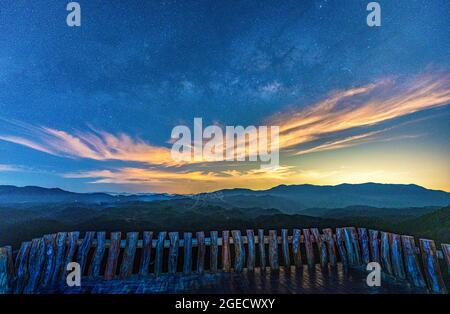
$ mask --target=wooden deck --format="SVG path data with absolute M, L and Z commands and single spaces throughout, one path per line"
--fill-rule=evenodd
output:
M 104 291 L 115 291 L 112 286 L 134 287 L 127 290 L 139 291 L 138 287 L 142 285 L 144 290 L 149 289 L 165 278 L 168 286 L 191 280 L 192 284 L 213 278 L 226 279 L 229 283 L 246 281 L 244 274 L 250 278 L 259 273 L 259 278 L 266 278 L 267 274 L 279 280 L 282 274 L 302 274 L 301 280 L 288 283 L 294 288 L 280 291 L 303 292 L 295 289 L 310 275 L 305 276 L 303 270 L 308 269 L 313 272 L 318 283 L 327 278 L 332 281 L 341 273 L 348 274 L 352 272 L 339 272 L 338 269 L 360 269 L 370 262 L 379 262 L 385 274 L 404 284 L 406 291 L 410 285 L 414 291 L 428 291 L 434 293 L 447 293 L 449 287 L 450 257 L 450 244 L 442 244 L 442 251 L 438 251 L 433 240 L 420 239 L 418 248 L 414 237 L 352 227 L 320 230 L 316 228 L 306 229 L 258 230 L 210 232 L 183 233 L 182 238 L 178 232 L 160 232 L 156 235 L 151 232 L 128 232 L 123 240 L 121 232 L 113 232 L 109 236 L 104 232 L 85 232 L 82 239 L 78 231 L 47 235 L 22 244 L 17 252 L 10 247 L 0 248 L 0 293 L 38 293 L 44 291 L 67 291 L 61 288 L 65 281 L 67 264 L 73 261 L 80 264 L 83 275 L 82 284 L 93 287 L 106 287 Z M 332 291 L 347 291 L 346 276 L 342 287 L 330 285 Z M 335 274 L 323 276 L 329 270 Z M 273 287 L 273 278 L 267 284 Z M 285 278 L 281 285 L 288 286 Z M 247 287 L 247 291 L 252 291 L 252 287 Z

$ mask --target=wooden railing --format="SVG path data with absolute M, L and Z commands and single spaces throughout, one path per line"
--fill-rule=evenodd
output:
M 277 271 L 280 265 L 302 267 L 304 263 L 310 268 L 314 268 L 316 263 L 323 267 L 335 267 L 339 261 L 345 267 L 366 265 L 370 262 L 379 262 L 384 272 L 397 278 L 407 280 L 414 286 L 427 289 L 434 293 L 448 293 L 444 279 L 450 275 L 450 244 L 442 244 L 442 251 L 438 251 L 433 240 L 421 239 L 417 248 L 413 237 L 352 227 L 333 229 L 323 229 L 321 234 L 317 228 L 288 230 L 283 228 L 280 235 L 276 230 L 270 230 L 267 234 L 260 228 L 255 235 L 254 230 L 247 230 L 243 236 L 239 230 L 219 232 L 210 231 L 207 238 L 204 232 L 196 232 L 194 238 L 191 232 L 184 232 L 181 240 L 178 232 L 159 232 L 154 240 L 153 231 L 143 232 L 141 239 L 138 232 L 129 232 L 123 240 L 121 232 L 112 232 L 107 240 L 105 232 L 86 232 L 81 240 L 79 231 L 52 234 L 23 243 L 18 251 L 14 253 L 10 246 L 0 248 L 0 293 L 32 293 L 40 289 L 56 285 L 66 278 L 66 266 L 71 262 L 79 262 L 83 276 L 107 280 L 126 279 L 134 274 L 144 278 L 151 274 L 158 276 L 163 273 L 183 272 L 184 274 L 210 272 L 239 272 L 246 268 L 250 272 L 256 267 Z M 445 260 L 448 274 L 443 276 L 439 259 Z

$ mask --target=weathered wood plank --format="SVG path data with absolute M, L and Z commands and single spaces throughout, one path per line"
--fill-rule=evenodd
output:
M 157 276 L 161 274 L 163 269 L 163 263 L 164 247 L 164 243 L 166 238 L 167 232 L 163 231 L 158 233 L 158 239 L 156 247 L 156 257 L 155 261 L 154 274 Z
M 45 243 L 43 238 L 32 239 L 32 245 L 30 253 L 29 258 L 28 268 L 29 278 L 24 290 L 24 293 L 28 294 L 34 292 L 38 285 L 42 270 L 44 265 L 45 257 Z
M 344 267 L 348 266 L 348 262 L 347 253 L 345 248 L 344 233 L 343 228 L 336 228 L 336 241 L 338 249 L 340 260 L 341 262 Z
M 143 234 L 142 250 L 139 271 L 139 275 L 142 276 L 147 276 L 149 272 L 149 267 L 151 259 L 152 249 L 153 232 L 151 231 L 145 231 Z
M 366 266 L 370 261 L 370 253 L 369 244 L 368 233 L 366 228 L 358 228 L 358 232 L 359 240 L 361 251 L 361 257 L 362 261 Z
M 322 236 L 317 228 L 311 228 L 310 230 L 313 238 L 317 245 L 319 254 L 319 258 L 320 264 L 322 268 L 326 267 L 328 262 L 327 251 L 326 245 L 323 240 Z
M 265 252 L 264 233 L 264 229 L 258 229 L 258 239 L 259 257 L 259 262 L 260 268 L 264 270 L 266 266 L 266 256 Z
M 305 246 L 307 263 L 308 264 L 308 268 L 313 269 L 315 266 L 315 261 L 313 248 L 312 241 L 313 240 L 309 229 L 303 229 L 303 237 Z
M 275 230 L 269 230 L 269 264 L 272 270 L 278 270 L 279 268 L 278 253 L 278 246 L 277 231 Z
M 183 236 L 184 246 L 184 252 L 183 259 L 184 257 L 183 264 L 183 273 L 186 274 L 190 274 L 192 270 L 192 233 L 189 232 L 185 232 Z
M 230 252 L 229 235 L 229 231 L 223 231 L 222 234 L 222 267 L 225 272 L 229 272 L 231 269 L 231 259 Z
M 242 239 L 240 230 L 233 230 L 232 233 L 233 243 L 235 255 L 234 262 L 234 271 L 237 272 L 242 272 L 243 269 L 245 264 L 245 251 Z
M 401 237 L 405 262 L 406 274 L 408 279 L 414 286 L 419 287 L 425 287 L 426 285 L 420 266 L 418 258 L 416 252 L 416 248 L 414 238 L 410 236 L 403 235 Z
M 420 247 L 422 254 L 422 259 L 425 270 L 425 277 L 428 284 L 429 289 L 434 293 L 440 293 L 444 294 L 447 292 L 444 283 L 439 265 L 435 244 L 433 240 L 423 239 L 419 239 Z
M 28 278 L 28 260 L 30 251 L 32 244 L 31 242 L 23 242 L 19 250 L 15 263 L 15 274 L 16 280 L 15 285 L 13 291 L 16 294 L 22 294 L 23 290 L 26 285 Z
M 218 232 L 216 231 L 211 231 L 210 234 L 211 241 L 210 248 L 210 271 L 213 272 L 217 272 L 218 270 L 218 256 L 219 251 L 218 250 Z
M 7 294 L 11 293 L 11 288 L 12 290 L 11 283 L 11 275 L 9 272 L 10 265 L 9 264 L 9 255 L 8 251 L 9 249 L 5 247 L 0 247 L 0 294 Z
M 45 251 L 45 258 L 44 267 L 40 282 L 40 287 L 46 287 L 50 285 L 52 281 L 52 276 L 54 272 L 55 263 L 56 239 L 56 234 L 50 234 L 43 237 L 46 248 Z
M 120 268 L 120 277 L 121 279 L 125 279 L 131 276 L 133 269 L 135 257 L 136 248 L 139 234 L 138 232 L 129 232 L 128 234 L 127 232 L 126 244 L 126 248 L 125 246 L 123 257 Z
M 6 253 L 7 257 L 7 270 L 9 285 L 11 294 L 13 286 L 14 284 L 15 278 L 14 263 L 14 259 L 12 246 L 5 246 Z
M 54 285 L 61 279 L 62 268 L 63 266 L 65 255 L 64 257 L 65 252 L 67 237 L 67 233 L 65 232 L 59 232 L 56 237 L 55 244 L 55 261 L 54 270 L 52 276 L 51 284 Z
M 381 232 L 381 259 L 382 269 L 389 274 L 393 275 L 393 271 L 391 261 L 390 250 L 389 239 L 390 237 L 389 233 L 385 232 Z
M 256 257 L 255 242 L 254 231 L 250 229 L 246 231 L 247 237 L 248 254 L 247 261 L 247 268 L 249 271 L 253 271 L 255 266 Z
M 335 267 L 337 264 L 337 262 L 336 247 L 332 229 L 328 228 L 324 229 L 323 228 L 324 240 L 324 241 L 327 245 L 329 260 L 329 262 L 330 266 Z
M 403 261 L 403 256 L 400 236 L 397 234 L 391 234 L 389 239 L 390 243 L 391 251 L 391 260 L 393 271 L 395 276 L 401 279 L 405 279 L 406 278 Z
M 178 261 L 179 239 L 179 235 L 178 232 L 171 232 L 169 233 L 170 245 L 169 251 L 168 272 L 171 273 L 176 273 L 177 269 Z
M 441 244 L 443 253 L 447 264 L 448 275 L 450 276 L 450 244 L 443 244 L 445 243 Z
M 347 253 L 348 261 L 350 265 L 357 265 L 361 264 L 361 257 L 357 234 L 356 229 L 353 227 L 346 227 L 348 228 L 344 228 L 344 241 Z
M 61 278 L 64 279 L 66 278 L 67 269 L 67 265 L 75 260 L 74 259 L 74 258 L 77 247 L 77 242 L 80 234 L 78 230 L 73 232 L 69 232 L 68 235 L 68 242 L 65 254 L 64 261 L 61 272 L 62 274 Z
M 379 231 L 375 230 L 369 230 L 369 243 L 370 257 L 370 261 L 373 262 L 381 263 L 380 252 L 380 246 L 378 236 Z
M 105 252 L 106 232 L 101 231 L 96 233 L 96 239 L 97 243 L 88 271 L 91 278 L 95 277 L 100 275 L 100 271 Z
M 88 255 L 90 250 L 92 246 L 92 243 L 95 237 L 95 232 L 91 231 L 90 232 L 86 232 L 84 238 L 78 248 L 77 257 L 77 261 L 80 265 L 82 275 L 83 273 L 84 275 L 85 271 L 87 260 Z
M 293 229 L 293 233 L 292 246 L 293 253 L 294 263 L 297 268 L 301 268 L 303 266 L 301 248 L 301 230 L 299 229 Z
M 112 232 L 110 236 L 110 244 L 109 249 L 106 266 L 104 275 L 104 279 L 107 280 L 111 280 L 115 278 L 117 269 L 118 259 L 120 251 L 121 236 L 121 232 Z
M 198 248 L 197 253 L 197 272 L 201 274 L 204 273 L 205 267 L 204 268 L 205 262 L 205 255 L 206 251 L 205 240 L 205 236 L 203 231 L 201 231 L 196 233 L 197 245 Z
M 288 233 L 288 229 L 282 229 L 282 250 L 283 256 L 284 266 L 288 268 L 290 267 L 290 255 L 289 246 Z

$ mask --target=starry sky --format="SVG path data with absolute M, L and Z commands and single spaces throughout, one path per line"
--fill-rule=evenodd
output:
M 238 187 L 262 189 L 281 184 L 330 184 L 370 182 L 416 184 L 429 188 L 450 191 L 450 0 L 421 1 L 381 1 L 381 27 L 367 27 L 367 1 L 286 1 L 117 1 L 81 0 L 81 27 L 67 27 L 66 1 L 42 1 L 4 0 L 0 6 L 0 184 L 58 187 L 74 191 L 145 192 L 191 193 Z M 280 166 L 262 171 L 258 162 L 205 162 L 174 164 L 170 158 L 171 130 L 176 125 L 192 126 L 194 117 L 202 117 L 204 125 L 276 125 L 280 127 Z

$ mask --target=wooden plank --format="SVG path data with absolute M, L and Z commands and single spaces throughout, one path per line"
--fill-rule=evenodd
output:
M 104 275 L 104 279 L 107 280 L 111 280 L 115 278 L 120 250 L 121 236 L 121 232 L 112 232 L 110 236 L 110 244 L 109 249 L 106 266 Z
M 243 269 L 245 264 L 245 251 L 242 239 L 240 230 L 234 230 L 233 229 L 232 234 L 233 239 L 235 256 L 234 261 L 234 271 L 237 272 L 242 272 Z
M 157 276 L 161 274 L 163 269 L 163 261 L 164 247 L 164 243 L 166 238 L 167 232 L 163 231 L 158 234 L 158 238 L 156 248 L 156 255 L 154 273 Z
M 315 265 L 315 261 L 313 248 L 312 241 L 313 240 L 309 229 L 303 229 L 303 235 L 306 253 L 308 268 L 313 269 Z
M 192 233 L 188 232 L 185 232 L 183 237 L 184 243 L 184 252 L 183 259 L 184 257 L 183 264 L 183 273 L 186 274 L 190 274 L 192 270 Z
M 370 257 L 370 261 L 374 262 L 381 263 L 380 250 L 380 246 L 378 236 L 379 231 L 375 230 L 369 230 L 369 245 Z
M 259 262 L 260 268 L 264 270 L 266 266 L 266 256 L 265 252 L 264 233 L 264 229 L 258 229 L 258 239 L 259 257 L 260 257 Z
M 340 259 L 341 262 L 344 267 L 348 266 L 348 262 L 347 253 L 345 248 L 344 233 L 343 228 L 336 228 L 336 241 Z
M 197 245 L 198 248 L 197 253 L 197 272 L 201 274 L 204 273 L 205 267 L 204 268 L 205 262 L 205 255 L 206 251 L 205 240 L 205 236 L 203 231 L 201 231 L 196 233 Z
M 299 229 L 293 229 L 293 233 L 292 246 L 293 253 L 294 263 L 297 268 L 301 268 L 303 265 L 302 261 L 301 244 L 301 230 Z
M 54 272 L 56 252 L 56 234 L 50 234 L 43 237 L 46 248 L 45 251 L 45 258 L 43 274 L 41 278 L 40 286 L 45 287 L 49 286 L 52 282 L 52 277 Z
M 344 242 L 346 247 L 348 259 L 350 265 L 360 265 L 361 263 L 361 259 L 360 248 L 359 246 L 357 233 L 355 228 L 353 227 L 346 227 L 348 228 L 344 228 Z
M 326 243 L 328 251 L 329 261 L 330 266 L 335 267 L 337 264 L 337 262 L 336 247 L 332 229 L 328 228 L 324 229 L 323 230 L 324 238 L 324 242 Z
M 229 231 L 222 231 L 222 265 L 223 271 L 228 272 L 231 270 L 231 258 L 230 254 L 229 235 Z
M 210 271 L 213 272 L 217 272 L 218 270 L 218 232 L 216 231 L 211 231 L 210 234 L 211 241 L 210 246 Z
M 92 278 L 96 277 L 100 275 L 100 270 L 104 256 L 105 250 L 106 233 L 104 232 L 97 232 L 96 235 L 96 245 L 94 253 L 88 270 L 89 276 Z
M 290 267 L 290 253 L 289 249 L 288 230 L 286 229 L 282 229 L 282 250 L 283 256 L 284 266 L 288 268 Z
M 59 232 L 56 237 L 55 244 L 55 261 L 54 270 L 52 275 L 51 286 L 56 285 L 58 281 L 59 282 L 61 278 L 62 270 L 63 265 L 65 256 L 64 257 L 65 252 L 67 237 L 67 233 L 65 232 Z
M 397 278 L 404 279 L 406 278 L 403 261 L 403 255 L 400 236 L 397 234 L 391 234 L 389 239 L 390 243 L 391 251 L 391 261 L 394 274 Z
M 278 270 L 279 268 L 278 253 L 278 244 L 277 231 L 275 230 L 269 230 L 269 264 L 272 270 Z
M 141 258 L 140 262 L 139 275 L 142 276 L 147 276 L 149 272 L 149 267 L 151 259 L 152 247 L 153 232 L 149 231 L 145 231 L 143 234 L 142 248 L 141 253 Z
M 255 266 L 256 257 L 255 242 L 254 231 L 250 229 L 246 231 L 247 237 L 248 254 L 247 261 L 247 268 L 249 271 L 253 271 Z
M 9 255 L 8 251 L 9 249 L 5 247 L 0 247 L 0 294 L 7 294 L 11 293 L 11 275 L 9 272 Z
M 433 240 L 423 239 L 419 239 L 422 256 L 422 259 L 425 270 L 425 277 L 428 284 L 429 289 L 434 293 L 440 293 L 444 294 L 447 293 L 444 283 L 439 265 L 435 244 Z
M 68 235 L 68 241 L 67 248 L 65 254 L 64 262 L 62 266 L 62 272 L 61 270 L 62 275 L 62 279 L 65 280 L 67 271 L 67 265 L 72 262 L 74 261 L 74 257 L 77 247 L 77 243 L 79 236 L 80 233 L 77 231 L 73 231 L 75 232 L 69 232 Z
M 382 270 L 383 270 L 389 274 L 393 275 L 393 271 L 391 261 L 390 250 L 389 239 L 390 237 L 389 233 L 385 232 L 381 232 L 381 260 Z
M 26 285 L 28 278 L 28 260 L 30 251 L 32 244 L 31 242 L 23 242 L 20 248 L 15 261 L 15 274 L 16 280 L 13 291 L 16 294 L 22 294 L 23 290 Z
M 447 264 L 447 269 L 449 277 L 450 275 L 450 244 L 443 244 L 445 243 L 441 244 L 442 249 L 445 260 Z
M 410 236 L 403 235 L 401 238 L 403 248 L 403 252 L 405 261 L 406 275 L 408 279 L 414 286 L 424 288 L 426 284 L 422 273 L 416 251 L 416 247 L 415 245 L 414 238 Z
M 43 238 L 39 238 L 37 239 L 33 239 L 28 262 L 28 268 L 29 278 L 24 290 L 24 293 L 28 294 L 34 292 L 38 285 L 42 270 L 44 265 L 45 257 L 45 243 Z
M 319 231 L 317 228 L 311 228 L 310 230 L 313 238 L 317 245 L 319 254 L 319 258 L 320 264 L 322 268 L 326 267 L 328 262 L 327 251 L 326 244 L 325 244 Z
M 169 251 L 168 272 L 171 273 L 176 273 L 177 269 L 178 258 L 179 242 L 179 236 L 178 232 L 171 232 L 169 233 L 170 245 Z
M 137 243 L 139 235 L 139 233 L 137 232 L 129 232 L 128 234 L 127 232 L 126 245 L 124 251 L 123 259 L 121 263 L 120 270 L 120 278 L 123 279 L 130 277 L 133 271 L 135 256 Z
M 12 293 L 12 289 L 14 284 L 15 279 L 14 262 L 14 256 L 12 246 L 5 246 L 6 253 L 7 257 L 7 270 L 9 285 L 11 289 L 10 288 L 10 293 Z
M 362 263 L 366 265 L 370 262 L 370 253 L 369 244 L 368 233 L 366 228 L 358 228 L 358 232 L 359 240 L 361 251 L 361 255 Z
M 86 265 L 89 252 L 92 246 L 93 241 L 95 237 L 95 232 L 91 231 L 87 232 L 86 232 L 84 237 L 81 243 L 78 248 L 77 257 L 77 262 L 79 263 L 81 271 L 81 274 L 84 274 L 85 272 Z

